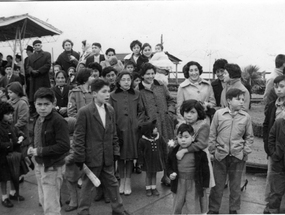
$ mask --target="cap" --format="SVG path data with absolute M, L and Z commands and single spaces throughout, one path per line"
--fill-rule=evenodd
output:
M 28 45 L 26 49 L 28 51 L 34 52 L 33 51 L 33 47 L 29 45 Z
M 39 44 L 43 43 L 39 40 L 36 40 L 33 42 L 33 46 L 36 44 L 41 43 Z

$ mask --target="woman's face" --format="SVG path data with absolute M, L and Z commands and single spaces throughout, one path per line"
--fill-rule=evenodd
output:
M 189 79 L 193 82 L 197 82 L 199 79 L 200 75 L 198 67 L 195 65 L 191 65 L 189 68 Z
M 150 46 L 146 46 L 143 50 L 143 52 L 142 52 L 145 57 L 146 55 L 146 57 L 150 58 L 152 53 L 151 48 Z
M 140 51 L 140 47 L 137 43 L 132 49 L 133 52 L 135 56 L 139 55 Z
M 55 82 L 56 80 L 56 85 L 61 86 L 62 86 L 66 83 L 66 79 L 61 71 L 57 76 Z
M 150 70 L 147 70 L 143 77 L 143 81 L 147 84 L 152 84 L 154 80 L 155 74 L 155 73 L 153 69 L 148 69 Z
M 198 119 L 198 113 L 196 109 L 194 108 L 193 108 L 188 112 L 184 112 L 184 115 L 183 116 L 187 124 L 191 124 L 190 125 L 195 123 Z
M 107 53 L 107 58 L 110 59 L 110 57 L 115 56 L 114 52 L 110 51 Z
M 64 50 L 67 51 L 71 51 L 72 47 L 71 43 L 69 42 L 65 42 L 64 46 Z
M 119 83 L 121 88 L 125 90 L 129 90 L 131 85 L 131 79 L 130 75 L 126 74 L 121 77 L 123 78 L 121 78 Z

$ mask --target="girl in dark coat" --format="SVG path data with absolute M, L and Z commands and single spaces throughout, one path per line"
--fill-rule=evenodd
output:
M 146 172 L 146 195 L 149 196 L 154 195 L 158 197 L 159 193 L 156 188 L 156 176 L 157 172 L 163 171 L 166 166 L 167 152 L 167 146 L 165 141 L 161 135 L 158 132 L 156 125 L 156 119 L 155 121 L 143 123 L 141 127 L 141 131 L 142 137 L 139 141 L 139 164 L 142 165 L 142 170 Z
M 23 201 L 24 197 L 20 196 L 15 190 L 14 185 L 11 181 L 11 187 L 10 194 L 8 197 L 7 190 L 7 181 L 11 180 L 11 175 L 10 170 L 6 156 L 10 153 L 14 151 L 20 152 L 20 145 L 23 140 L 23 136 L 18 137 L 20 134 L 17 128 L 12 125 L 14 108 L 10 104 L 6 102 L 0 102 L 0 166 L 1 172 L 0 177 L 2 197 L 2 205 L 6 207 L 14 207 L 10 199 L 14 200 Z

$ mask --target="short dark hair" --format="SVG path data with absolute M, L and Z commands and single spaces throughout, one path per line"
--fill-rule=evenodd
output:
M 153 135 L 152 136 L 154 128 L 158 127 L 156 125 L 157 121 L 155 120 L 152 121 L 147 121 L 142 123 L 139 127 L 140 130 L 142 135 L 143 135 L 148 138 L 151 138 Z
M 199 71 L 200 76 L 203 72 L 202 66 L 197 62 L 193 61 L 191 61 L 189 62 L 185 65 L 183 66 L 183 70 L 184 76 L 187 80 L 189 77 L 189 70 L 190 66 L 194 66 L 193 65 L 197 66 L 197 67 Z
M 225 65 L 228 63 L 226 59 L 219 59 L 215 61 L 213 65 L 213 73 L 216 74 L 217 70 L 220 69 L 225 69 Z
M 133 79 L 134 80 L 138 78 L 142 79 L 141 78 L 141 77 L 139 73 L 138 72 L 134 72 L 132 73 Z
M 200 101 L 199 101 L 192 99 L 188 99 L 190 100 L 185 100 L 182 104 L 180 108 L 180 113 L 183 117 L 184 115 L 184 113 L 187 112 L 191 111 L 193 108 L 196 109 L 196 110 L 198 114 L 198 120 L 202 120 L 206 118 L 206 114 L 203 106 Z
M 12 105 L 7 102 L 0 101 L 0 121 L 2 121 L 5 114 L 9 114 L 14 112 L 14 109 Z
M 16 58 L 17 60 L 18 58 L 21 62 L 22 58 L 20 54 L 19 56 L 17 53 Z
M 76 76 L 76 80 L 79 86 L 80 85 L 81 85 L 87 82 L 89 77 L 91 76 L 92 72 L 93 71 L 89 68 L 83 68 L 81 69 L 80 69 Z
M 6 59 L 9 58 L 13 59 L 14 58 L 10 55 L 8 55 L 7 54 Z
M 153 69 L 156 74 L 156 70 L 155 66 L 154 66 L 150 63 L 144 63 L 141 68 L 140 73 L 141 77 L 143 77 L 147 71 L 148 70 Z
M 129 75 L 131 80 L 131 86 L 129 87 L 133 88 L 133 80 L 132 82 L 133 79 L 132 74 L 129 72 L 125 70 L 122 70 L 118 75 L 116 79 L 116 85 L 117 89 L 120 88 L 120 80 L 122 79 L 123 75 Z
M 105 53 L 107 56 L 109 52 L 113 52 L 115 56 L 116 54 L 115 49 L 111 48 L 108 48 Z
M 225 67 L 225 71 L 226 69 L 229 74 L 229 77 L 233 79 L 236 78 L 241 78 L 241 68 L 236 64 L 226 64 Z
M 144 50 L 144 48 L 148 47 L 152 48 L 150 44 L 148 43 L 144 43 L 141 49 L 142 50 Z
M 181 136 L 184 132 L 188 132 L 190 135 L 194 135 L 194 130 L 192 126 L 185 123 L 183 123 L 178 127 L 177 131 L 177 135 L 181 134 Z
M 164 48 L 162 44 L 158 44 L 155 46 L 159 46 L 161 48 L 162 52 Z
M 114 68 L 110 66 L 107 67 L 105 67 L 102 71 L 102 77 L 106 77 L 107 74 L 113 71 L 114 71 L 117 76 L 118 71 Z
M 285 62 L 285 55 L 284 54 L 280 54 L 276 56 L 275 61 L 275 67 L 278 68 L 282 67 Z
M 101 76 L 102 71 L 102 67 L 99 63 L 95 62 L 93 62 L 89 64 L 88 67 L 88 68 L 93 69 L 95 69 L 99 71 L 99 76 Z
M 66 42 L 68 42 L 72 45 L 70 46 L 73 47 L 73 42 L 69 39 L 65 39 L 62 44 L 63 50 L 64 48 L 64 46 Z
M 130 45 L 130 46 L 131 51 L 135 45 L 137 45 L 141 48 L 140 49 L 142 48 L 142 44 L 139 40 L 136 40 L 132 41 Z
M 136 65 L 133 61 L 129 60 L 125 60 L 124 64 L 124 68 L 125 68 L 129 65 L 133 65 L 134 68 L 136 68 Z
M 53 90 L 49 89 L 51 88 L 42 87 L 40 88 L 35 92 L 34 96 L 34 100 L 36 103 L 36 100 L 40 98 L 40 99 L 44 98 L 48 100 L 52 103 L 54 103 L 55 100 L 55 96 Z
M 282 76 L 277 76 L 274 80 L 274 84 L 278 84 L 282 81 L 285 80 L 285 75 L 280 75 Z
M 101 50 L 101 44 L 97 42 L 95 42 L 91 45 L 94 46 L 96 46 L 100 48 Z
M 232 100 L 232 99 L 241 96 L 239 95 L 244 95 L 245 93 L 245 92 L 237 88 L 233 88 L 229 89 L 226 93 L 226 99 Z
M 66 80 L 67 82 L 68 77 L 67 73 L 63 70 L 61 70 L 55 74 L 55 78 L 57 78 L 57 76 L 61 73 L 62 73 Z
M 98 79 L 94 80 L 91 84 L 91 91 L 93 92 L 97 92 L 101 90 L 104 86 L 109 86 L 109 83 L 106 81 L 102 79 Z

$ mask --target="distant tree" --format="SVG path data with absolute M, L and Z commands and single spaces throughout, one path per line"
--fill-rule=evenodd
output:
M 247 88 L 249 91 L 251 95 L 252 93 L 259 94 L 264 94 L 265 86 L 265 81 L 263 77 L 264 77 L 265 71 L 261 72 L 259 71 L 260 69 L 258 66 L 254 65 L 250 65 L 246 67 L 245 67 L 242 72 L 242 80 L 244 84 Z

